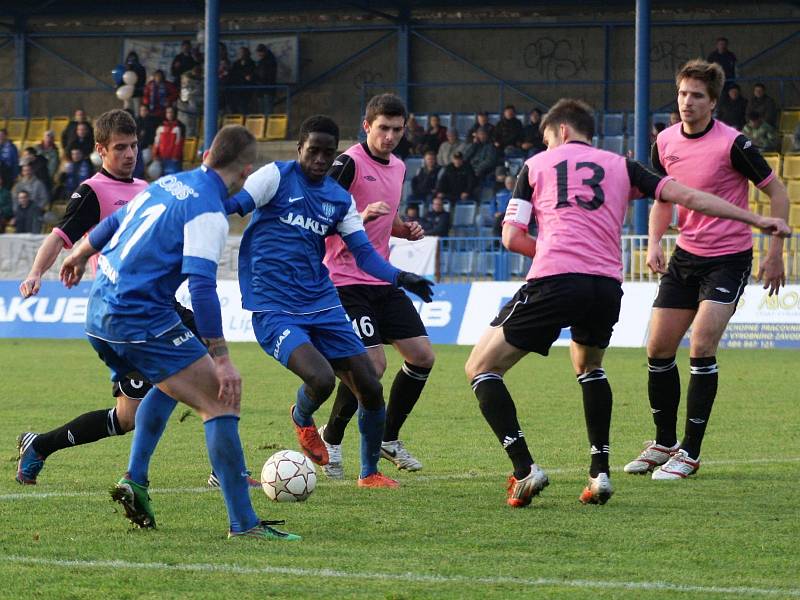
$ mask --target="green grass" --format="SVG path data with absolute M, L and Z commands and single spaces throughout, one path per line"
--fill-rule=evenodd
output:
M 426 466 L 420 474 L 399 474 L 401 490 L 357 490 L 358 435 L 354 422 L 345 437 L 346 482 L 321 481 L 306 504 L 273 504 L 257 489 L 251 495 L 262 517 L 286 519 L 286 529 L 305 536 L 296 544 L 225 540 L 227 518 L 218 492 L 152 493 L 159 530 L 131 530 L 106 493 L 124 470 L 131 436 L 106 440 L 51 456 L 37 486 L 23 488 L 14 483 L 14 439 L 20 431 L 49 429 L 84 411 L 111 405 L 106 370 L 84 341 L 1 341 L 0 452 L 4 467 L 0 483 L 0 597 L 85 598 L 309 598 L 507 598 L 659 598 L 800 597 L 797 544 L 800 531 L 798 492 L 800 413 L 797 406 L 796 351 L 725 351 L 721 356 L 720 390 L 703 451 L 704 464 L 698 476 L 682 482 L 659 482 L 623 474 L 620 466 L 637 454 L 652 429 L 646 398 L 646 364 L 644 351 L 612 349 L 605 364 L 616 395 L 611 446 L 616 494 L 606 506 L 582 506 L 576 500 L 585 482 L 588 456 L 580 394 L 564 348 L 555 348 L 550 358 L 528 357 L 506 377 L 536 459 L 550 474 L 551 484 L 528 510 L 506 508 L 504 482 L 510 464 L 483 419 L 462 371 L 469 347 L 437 347 L 438 360 L 423 397 L 404 430 L 404 439 Z M 287 413 L 299 381 L 253 344 L 234 345 L 233 356 L 245 379 L 241 431 L 247 461 L 256 472 L 274 450 L 297 447 Z M 209 471 L 200 419 L 177 409 L 152 462 L 152 488 L 202 488 Z M 390 375 L 400 366 L 397 355 L 390 351 Z M 686 354 L 679 357 L 686 385 Z

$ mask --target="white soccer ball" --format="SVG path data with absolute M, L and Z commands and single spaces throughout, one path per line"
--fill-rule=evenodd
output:
M 261 476 L 262 488 L 269 499 L 279 502 L 291 502 L 304 501 L 315 489 L 317 479 L 314 464 L 305 456 L 297 451 L 289 450 L 282 450 L 272 455 L 265 463 L 262 469 Z

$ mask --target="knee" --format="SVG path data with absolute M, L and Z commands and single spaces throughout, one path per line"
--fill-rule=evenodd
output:
M 384 374 L 387 367 L 386 359 L 384 355 L 384 357 L 377 359 L 372 359 L 372 365 L 374 369 L 377 378 L 380 380 Z
M 120 435 L 127 433 L 135 429 L 135 413 L 130 413 L 126 411 L 121 412 L 117 410 L 116 414 L 119 427 L 118 431 Z
M 317 373 L 306 379 L 305 384 L 309 388 L 315 399 L 318 403 L 322 403 L 328 398 L 329 398 L 335 388 L 336 380 L 334 375 L 331 371 L 330 373 Z
M 435 361 L 435 355 L 431 347 L 428 346 L 415 353 L 411 356 L 406 358 L 407 362 L 412 365 L 427 369 L 432 369 Z
M 380 380 L 376 377 L 370 377 L 358 382 L 357 391 L 357 396 L 361 404 L 368 410 L 377 410 L 384 404 L 383 395 L 383 388 Z

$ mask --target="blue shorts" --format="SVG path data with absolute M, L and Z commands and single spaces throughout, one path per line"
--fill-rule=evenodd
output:
M 253 329 L 257 340 L 265 352 L 286 366 L 293 351 L 302 344 L 310 343 L 328 360 L 360 355 L 366 352 L 364 345 L 354 330 L 349 318 L 343 308 L 339 306 L 328 310 L 304 315 L 295 315 L 277 311 L 254 312 L 252 317 Z
M 92 336 L 88 336 L 89 341 L 105 364 L 110 368 L 112 381 L 123 381 L 129 373 L 140 372 L 147 381 L 158 383 L 179 372 L 207 354 L 207 349 L 185 325 L 180 324 L 157 338 L 139 343 L 119 343 L 106 341 Z

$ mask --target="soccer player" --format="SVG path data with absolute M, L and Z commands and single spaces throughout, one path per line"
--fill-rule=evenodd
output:
M 122 209 L 105 220 L 64 260 L 60 278 L 69 288 L 79 282 L 88 259 L 100 249 L 97 277 L 90 292 L 86 328 L 90 343 L 110 369 L 116 382 L 135 369 L 156 386 L 147 393 L 136 414 L 128 471 L 112 490 L 112 498 L 123 506 L 129 520 L 143 529 L 157 525 L 148 494 L 148 472 L 150 459 L 178 400 L 196 410 L 203 419 L 209 458 L 219 480 L 230 521 L 229 537 L 256 537 L 262 539 L 296 540 L 300 537 L 282 532 L 256 517 L 248 495 L 248 484 L 238 429 L 242 379 L 230 359 L 223 334 L 220 305 L 216 290 L 216 272 L 228 232 L 224 201 L 239 190 L 252 169 L 256 154 L 256 139 L 242 126 L 229 126 L 219 131 L 199 169 L 159 179 Z M 196 325 L 205 345 L 182 322 L 172 306 L 177 289 L 187 277 L 195 311 Z
M 399 437 L 400 430 L 421 394 L 434 363 L 435 356 L 424 326 L 410 299 L 397 286 L 374 277 L 359 268 L 352 254 L 340 238 L 333 237 L 326 240 L 326 264 L 354 329 L 362 339 L 379 378 L 383 376 L 387 360 L 382 344 L 392 344 L 404 359 L 391 387 L 380 454 L 399 468 L 414 471 L 422 468 L 421 462 L 408 451 Z M 405 164 L 391 153 L 404 135 L 407 110 L 401 99 L 393 94 L 382 94 L 372 98 L 367 105 L 363 126 L 367 136 L 366 141 L 351 147 L 337 158 L 329 175 L 352 194 L 365 222 L 365 228 L 371 244 L 383 257 L 389 259 L 389 235 L 414 240 L 421 239 L 425 233 L 417 222 L 403 222 L 398 214 L 405 171 Z M 328 423 L 320 430 L 331 460 L 323 469 L 327 476 L 337 479 L 344 478 L 341 443 L 347 425 L 359 406 L 353 393 L 344 383 L 340 383 Z
M 675 251 L 667 266 L 660 242 L 672 218 L 671 207 L 657 202 L 650 213 L 647 265 L 653 272 L 662 274 L 650 321 L 648 345 L 648 393 L 656 434 L 637 458 L 624 467 L 625 472 L 643 474 L 653 470 L 652 479 L 680 480 L 698 471 L 701 446 L 717 391 L 719 369 L 716 357 L 718 344 L 744 290 L 752 266 L 752 232 L 746 224 L 699 214 L 690 207 L 680 207 L 678 214 L 679 235 Z M 659 133 L 652 152 L 652 163 L 656 169 L 685 184 L 719 196 L 738 207 L 748 207 L 748 179 L 769 196 L 771 215 L 785 219 L 788 213 L 787 191 L 747 136 L 711 117 L 724 85 L 724 73 L 719 65 L 694 59 L 685 64 L 676 76 L 681 121 Z M 683 441 L 678 445 L 676 429 L 680 392 L 679 374 L 675 358 L 678 346 L 690 326 L 690 378 L 687 395 L 687 410 Z M 772 296 L 785 282 L 782 238 L 773 236 L 757 275 Z
M 593 111 L 581 101 L 562 99 L 550 109 L 541 124 L 548 150 L 528 159 L 521 171 L 503 223 L 503 243 L 508 249 L 534 258 L 526 283 L 498 314 L 471 353 L 465 368 L 482 412 L 513 464 L 513 474 L 509 479 L 507 503 L 513 507 L 525 507 L 549 483 L 545 472 L 534 462 L 517 418 L 515 405 L 503 381 L 503 375 L 530 351 L 545 355 L 564 327 L 571 327 L 571 361 L 581 388 L 591 456 L 589 483 L 579 498 L 582 503 L 604 504 L 613 492 L 609 476 L 609 434 L 613 395 L 601 362 L 618 317 L 622 292 L 621 230 L 629 199 L 648 194 L 663 202 L 675 202 L 697 211 L 754 224 L 771 233 L 788 234 L 789 228 L 782 220 L 755 215 L 725 201 L 650 172 L 639 163 L 616 154 L 593 148 L 590 144 L 594 131 Z M 529 222 L 534 214 L 540 230 L 536 240 L 527 233 Z
M 397 487 L 397 482 L 381 474 L 377 469 L 385 418 L 385 409 L 381 384 L 359 338 L 354 331 L 323 263 L 326 237 L 340 235 L 360 267 L 379 279 L 404 287 L 430 302 L 432 283 L 418 276 L 397 270 L 375 252 L 366 235 L 352 196 L 326 174 L 336 155 L 339 138 L 339 128 L 328 116 L 316 115 L 301 124 L 297 160 L 267 164 L 248 178 L 241 193 L 231 200 L 228 212 L 255 213 L 242 238 L 239 256 L 239 276 L 244 308 L 253 312 L 253 327 L 256 338 L 263 349 L 302 379 L 291 414 L 302 450 L 317 464 L 326 465 L 330 458 L 311 417 L 333 391 L 336 375 L 353 390 L 360 405 L 359 420 L 362 441 L 360 487 Z

